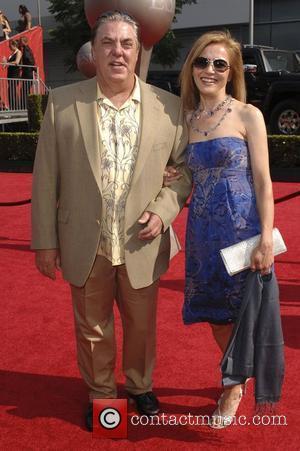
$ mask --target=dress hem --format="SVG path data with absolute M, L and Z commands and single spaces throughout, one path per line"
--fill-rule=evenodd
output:
M 183 321 L 184 325 L 188 326 L 191 325 L 199 323 L 207 322 L 208 323 L 219 325 L 227 325 L 234 324 L 236 320 L 223 320 L 217 321 L 219 320 L 204 319 L 200 319 L 198 320 L 187 322 L 188 321 Z

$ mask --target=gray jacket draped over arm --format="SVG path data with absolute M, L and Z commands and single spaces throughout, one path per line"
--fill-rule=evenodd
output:
M 246 378 L 255 377 L 255 398 L 257 404 L 277 402 L 280 398 L 284 372 L 284 355 L 283 348 L 284 344 L 281 323 L 279 301 L 279 291 L 275 273 L 262 277 L 259 272 L 248 272 L 241 308 L 229 344 L 221 362 L 223 381 L 232 377 Z

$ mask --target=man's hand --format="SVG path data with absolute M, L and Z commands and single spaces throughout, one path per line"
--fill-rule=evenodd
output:
M 145 211 L 138 221 L 141 224 L 147 224 L 139 233 L 138 237 L 142 240 L 150 240 L 154 238 L 159 235 L 162 231 L 163 225 L 161 218 L 157 215 L 153 213 L 146 211 Z
M 49 278 L 55 281 L 56 277 L 56 270 L 60 270 L 60 255 L 58 249 L 40 249 L 35 251 L 35 260 L 36 266 L 40 273 Z

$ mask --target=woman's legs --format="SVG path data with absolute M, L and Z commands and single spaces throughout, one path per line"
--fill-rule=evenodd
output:
M 224 388 L 224 394 L 223 394 L 220 406 L 221 413 L 228 415 L 234 415 L 241 397 L 242 384 L 238 384 Z M 233 328 L 233 324 L 225 325 L 220 325 L 210 324 L 215 340 L 221 351 L 224 354 L 230 339 Z
M 228 344 L 233 328 L 233 324 L 225 325 L 220 325 L 210 324 L 210 325 L 212 329 L 213 335 L 222 353 L 224 354 Z

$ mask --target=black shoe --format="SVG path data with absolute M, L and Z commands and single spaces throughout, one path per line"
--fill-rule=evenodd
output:
M 85 417 L 85 424 L 88 431 L 91 432 L 93 431 L 93 404 L 91 403 L 89 403 L 87 411 Z
M 134 400 L 136 404 L 136 407 L 138 411 L 141 415 L 145 415 L 149 416 L 158 414 L 160 410 L 159 406 L 159 402 L 153 392 L 148 392 L 141 394 L 137 395 L 129 394 L 130 398 Z

